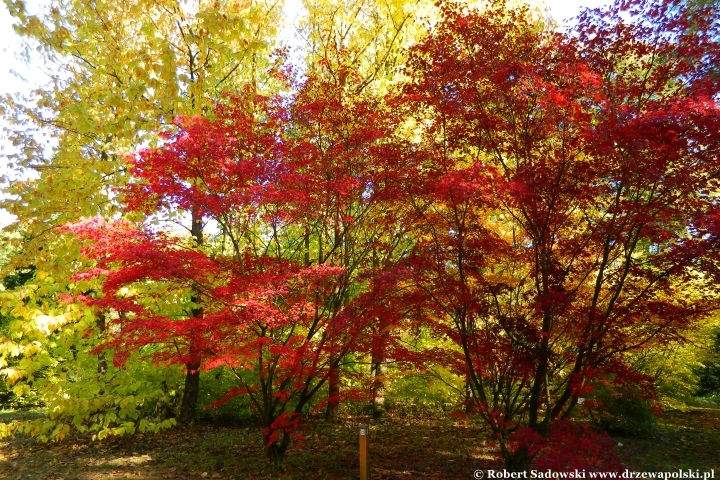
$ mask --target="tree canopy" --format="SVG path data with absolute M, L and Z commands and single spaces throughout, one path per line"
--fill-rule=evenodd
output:
M 187 373 L 226 369 L 236 384 L 212 400 L 212 408 L 244 395 L 261 422 L 268 457 L 281 461 L 307 410 L 327 407 L 334 417 L 339 400 L 383 398 L 388 363 L 424 372 L 445 371 L 445 383 L 465 384 L 464 408 L 493 432 L 507 469 L 620 468 L 600 435 L 579 420 L 578 408 L 603 409 L 600 391 L 652 398 L 654 379 L 632 356 L 675 344 L 712 317 L 719 307 L 718 152 L 720 148 L 717 63 L 720 52 L 717 6 L 689 8 L 680 1 L 634 0 L 582 14 L 576 27 L 560 33 L 526 6 L 494 1 L 473 6 L 443 1 L 423 21 L 402 2 L 312 3 L 303 26 L 309 47 L 301 76 L 281 52 L 270 53 L 276 4 L 198 3 L 195 9 L 173 2 L 61 5 L 75 14 L 70 21 L 53 9 L 44 21 L 25 15 L 21 3 L 8 2 L 24 33 L 39 39 L 47 51 L 70 61 L 65 87 L 38 93 L 39 104 L 16 105 L 16 119 L 43 125 L 48 110 L 59 141 L 53 155 L 38 166 L 28 131 L 16 130 L 17 141 L 27 146 L 25 163 L 42 171 L 34 186 L 16 185 L 14 207 L 27 242 L 20 262 L 33 259 L 35 283 L 2 295 L 17 319 L 3 350 L 9 380 L 29 389 L 44 370 L 82 358 L 101 362 L 94 380 L 99 392 L 111 359 L 113 375 L 144 376 L 155 367 Z M 150 425 L 123 405 L 123 414 L 102 424 L 122 423 L 122 433 Z M 96 419 L 75 413 L 74 427 L 99 430 Z M 571 439 L 589 443 L 583 453 L 556 447 Z M 59 412 L 52 436 L 60 437 L 70 430 Z M 64 354 L 45 346 L 67 338 Z M 185 223 L 188 232 L 163 228 L 169 222 Z M 64 192 L 40 203 L 46 189 Z M 42 236 L 48 227 L 59 236 L 51 241 Z M 137 40 L 119 42 L 118 31 Z

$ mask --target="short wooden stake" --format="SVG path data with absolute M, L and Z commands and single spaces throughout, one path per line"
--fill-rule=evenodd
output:
M 368 425 L 359 425 L 359 443 L 360 449 L 359 453 L 360 455 L 359 459 L 360 463 L 360 480 L 368 480 L 368 444 Z

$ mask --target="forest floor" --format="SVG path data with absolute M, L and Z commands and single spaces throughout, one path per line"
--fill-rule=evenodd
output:
M 75 437 L 59 443 L 39 444 L 27 438 L 0 439 L 0 479 L 58 480 L 145 479 L 354 479 L 358 479 L 358 425 L 369 421 L 367 417 L 351 417 L 338 424 L 330 424 L 317 420 L 310 420 L 304 433 L 307 437 L 301 450 L 291 447 L 282 468 L 273 468 L 264 457 L 260 429 L 208 425 L 174 429 L 155 434 L 141 434 L 94 443 L 85 437 Z M 375 480 L 435 479 L 442 480 L 472 480 L 475 470 L 499 467 L 481 429 L 476 426 L 440 419 L 405 417 L 370 422 L 369 451 L 371 478 Z M 699 470 L 701 475 L 714 469 L 715 478 L 720 478 L 720 408 L 695 408 L 687 412 L 665 412 L 655 433 L 646 438 L 617 438 L 618 452 L 628 469 L 634 472 Z

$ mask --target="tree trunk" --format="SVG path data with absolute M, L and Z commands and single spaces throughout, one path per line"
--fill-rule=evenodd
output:
M 371 369 L 373 396 L 373 418 L 380 418 L 386 414 L 385 405 L 385 397 L 387 366 L 386 359 L 387 327 L 387 323 L 381 319 L 378 323 L 378 329 L 376 337 L 373 342 L 371 364 Z
M 196 417 L 197 401 L 199 392 L 200 372 L 199 370 L 200 362 L 194 362 L 196 363 L 186 364 L 187 371 L 185 381 L 182 401 L 179 419 L 180 423 L 189 425 L 194 424 Z
M 97 370 L 99 374 L 104 374 L 107 370 L 107 362 L 104 351 L 98 354 L 98 366 Z M 96 321 L 96 325 L 102 336 L 106 329 L 106 318 L 104 314 L 98 314 Z
M 337 422 L 339 416 L 340 370 L 338 364 L 333 364 L 330 368 L 328 383 L 329 388 L 328 395 L 328 402 L 326 410 L 326 421 L 333 422 Z
M 200 373 L 199 369 L 201 362 L 200 355 L 197 351 L 195 339 L 191 339 L 190 352 L 190 362 L 186 364 L 186 375 L 179 420 L 183 424 L 194 424 L 196 417 L 197 402 L 199 393 Z M 201 216 L 197 210 L 193 208 L 192 217 L 191 234 L 197 247 L 203 245 L 203 228 Z M 203 317 L 203 308 L 194 308 L 191 313 L 193 317 Z M 197 305 L 201 300 L 197 294 L 193 293 L 190 300 Z
M 472 380 L 469 373 L 466 375 L 465 386 L 465 413 L 471 413 L 474 405 L 474 397 L 472 389 Z
M 386 384 L 385 377 L 387 373 L 387 367 L 384 355 L 378 353 L 378 355 L 373 355 L 372 363 L 373 391 L 373 417 L 377 419 L 386 415 L 385 402 L 385 390 Z
M 529 455 L 529 451 L 527 446 L 523 445 L 518 448 L 510 457 L 505 459 L 505 463 L 506 469 L 510 472 L 526 472 L 531 469 L 532 459 Z
M 376 420 L 386 415 L 385 400 L 386 378 L 387 373 L 386 354 L 386 348 L 388 333 L 387 331 L 388 327 L 387 322 L 382 318 L 378 320 L 378 329 L 376 338 L 374 338 L 371 362 L 371 370 L 373 394 L 373 402 L 372 406 L 373 416 Z M 373 271 L 376 275 L 380 269 L 380 260 L 374 247 L 372 249 L 372 259 Z
M 265 436 L 266 453 L 270 461 L 275 465 L 280 464 L 283 460 L 290 443 L 290 435 L 284 432 L 280 441 L 276 441 L 271 444 L 267 446 L 270 442 L 269 436 Z

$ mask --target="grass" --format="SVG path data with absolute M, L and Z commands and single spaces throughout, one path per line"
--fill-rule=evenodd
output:
M 304 432 L 307 437 L 302 449 L 291 448 L 282 467 L 271 467 L 264 455 L 260 430 L 256 428 L 209 425 L 169 430 L 156 435 L 143 434 L 97 442 L 78 436 L 60 443 L 39 444 L 30 439 L 18 437 L 0 441 L 0 479 L 58 480 L 143 479 L 358 479 L 358 424 L 370 422 L 370 464 L 373 480 L 434 479 L 471 479 L 476 469 L 498 468 L 486 436 L 479 427 L 438 418 L 416 416 L 388 418 L 378 422 L 365 417 L 347 417 L 340 424 L 329 424 L 317 419 L 310 419 Z M 671 471 L 681 469 L 715 470 L 720 479 L 720 408 L 703 407 L 684 412 L 667 412 L 660 421 L 658 429 L 648 438 L 617 438 L 619 451 L 629 469 L 635 471 Z M 7 420 L 13 413 L 0 412 L 0 419 Z
M 675 411 L 666 412 L 661 418 L 656 431 L 646 438 L 618 438 L 619 443 L 623 443 L 625 462 L 629 469 L 639 471 L 673 471 L 689 469 L 704 471 L 714 469 L 716 477 L 720 478 L 720 407 L 695 407 L 685 412 Z
M 39 418 L 45 415 L 44 409 L 33 409 L 31 410 L 0 410 L 0 422 L 8 422 L 16 420 L 26 420 L 35 418 Z

